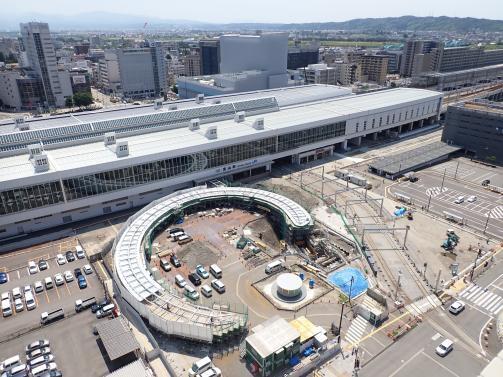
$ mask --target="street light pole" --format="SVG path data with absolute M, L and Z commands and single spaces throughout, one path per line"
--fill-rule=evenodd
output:
M 442 182 L 441 186 L 440 193 L 442 193 L 445 179 L 446 174 L 446 170 L 447 170 L 445 167 L 443 176 L 442 180 Z
M 350 283 L 349 299 L 349 304 L 351 309 L 351 299 L 352 291 L 352 287 L 354 280 L 354 276 L 351 276 Z
M 430 193 L 428 201 L 427 210 L 428 212 L 429 210 L 430 204 L 432 196 L 431 193 Z
M 488 226 L 488 224 L 492 210 L 492 208 L 487 215 L 487 217 L 483 233 L 485 234 Z

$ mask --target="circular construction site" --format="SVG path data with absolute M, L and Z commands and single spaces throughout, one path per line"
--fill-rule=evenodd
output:
M 281 300 L 289 302 L 302 300 L 306 295 L 306 288 L 303 284 L 302 278 L 295 274 L 291 273 L 281 273 L 276 279 L 275 286 L 276 284 L 276 290 L 275 292 L 278 298 Z
M 233 272 L 232 266 L 238 267 L 253 260 L 261 264 L 270 259 L 266 251 L 276 252 L 288 242 L 305 239 L 314 225 L 311 217 L 304 209 L 292 200 L 268 191 L 234 187 L 204 187 L 177 192 L 153 202 L 130 218 L 119 233 L 113 246 L 114 276 L 121 296 L 130 304 L 155 328 L 163 333 L 183 338 L 212 343 L 244 331 L 248 321 L 248 305 L 254 304 L 237 300 L 232 284 L 237 280 L 231 276 Z M 298 297 L 299 283 L 291 278 L 280 279 L 281 296 L 288 298 Z M 277 251 L 266 244 L 276 240 Z

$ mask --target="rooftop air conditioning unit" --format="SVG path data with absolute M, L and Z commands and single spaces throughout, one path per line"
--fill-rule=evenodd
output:
M 49 165 L 48 156 L 45 154 L 38 154 L 33 157 L 32 162 L 33 165 L 36 173 L 48 171 L 49 169 Z
M 177 110 L 177 106 L 176 104 L 172 104 L 168 106 L 168 110 Z
M 116 143 L 116 137 L 115 132 L 108 132 L 110 133 L 105 133 L 104 138 L 104 145 L 106 146 L 111 145 Z
M 213 125 L 214 126 L 209 126 L 206 131 L 205 136 L 209 139 L 216 139 L 217 137 L 217 126 Z
M 257 118 L 253 123 L 253 128 L 257 130 L 263 130 L 264 128 L 264 118 Z
M 195 118 L 190 120 L 189 128 L 191 131 L 198 130 L 200 127 L 200 120 L 199 118 Z
M 27 148 L 31 159 L 38 155 L 42 154 L 43 150 L 43 148 L 41 144 L 32 144 L 27 146 Z
M 196 103 L 198 104 L 200 104 L 204 103 L 204 94 L 197 94 L 196 99 Z
M 156 99 L 154 102 L 154 109 L 157 110 L 161 109 L 163 106 L 163 100 L 161 99 Z
M 16 117 L 14 121 L 15 121 L 15 129 L 19 130 L 20 131 L 26 131 L 30 129 L 30 125 L 29 124 L 25 122 L 25 118 L 21 116 L 17 117 Z
M 235 119 L 234 117 L 235 122 L 239 123 L 244 121 L 245 119 L 245 113 L 244 111 L 240 111 L 235 114 Z
M 124 157 L 129 155 L 128 142 L 126 141 L 117 141 L 116 146 L 115 152 L 118 158 L 119 157 Z

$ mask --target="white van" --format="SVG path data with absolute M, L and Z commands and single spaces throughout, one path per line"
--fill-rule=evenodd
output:
M 206 284 L 204 284 L 201 288 L 201 293 L 206 297 L 211 297 L 212 295 L 212 288 Z
M 109 316 L 112 312 L 115 307 L 116 306 L 112 303 L 111 303 L 107 305 L 106 305 L 97 311 L 96 314 L 97 318 L 101 318 Z
M 36 308 L 37 306 L 33 296 L 32 292 L 26 292 L 25 295 L 25 301 L 27 309 L 28 310 L 32 310 Z
M 186 285 L 184 289 L 184 295 L 193 300 L 195 300 L 199 299 L 199 294 L 192 286 L 188 285 Z
M 213 367 L 209 369 L 201 374 L 200 373 L 200 377 L 221 377 L 221 371 L 220 369 L 216 367 Z
M 56 363 L 52 362 L 50 363 L 44 364 L 31 369 L 31 374 L 34 376 L 38 376 L 44 373 L 57 369 L 57 367 Z
M 2 300 L 1 305 L 2 309 L 2 313 L 3 317 L 7 317 L 12 315 L 12 307 L 10 299 L 4 299 L 6 300 Z
M 21 360 L 20 359 L 19 355 L 15 355 L 15 356 L 9 358 L 3 361 L 0 365 L 0 372 L 3 372 L 10 369 L 17 365 L 19 365 Z
M 53 282 L 51 277 L 46 277 L 44 280 L 44 282 L 46 289 L 50 289 L 53 288 Z
M 215 278 L 220 279 L 222 276 L 222 271 L 219 267 L 218 265 L 214 264 L 213 263 L 210 267 L 210 272 Z
M 211 285 L 215 290 L 221 294 L 225 292 L 225 286 L 220 280 L 214 279 L 213 281 L 212 279 Z
M 178 273 L 175 277 L 175 281 L 178 286 L 182 288 L 184 288 L 186 284 L 186 282 L 184 278 L 179 274 Z
M 21 364 L 14 366 L 10 371 L 9 376 L 27 376 L 27 368 L 26 364 Z M 25 373 L 22 373 L 23 372 Z
M 270 274 L 277 271 L 281 269 L 283 265 L 283 261 L 280 259 L 279 259 L 268 264 L 265 268 L 265 273 Z
M 207 356 L 203 358 L 194 363 L 189 371 L 189 377 L 193 377 L 206 371 L 209 369 L 213 366 L 211 359 Z

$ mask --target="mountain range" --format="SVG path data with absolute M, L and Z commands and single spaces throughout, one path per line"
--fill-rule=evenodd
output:
M 49 22 L 52 31 L 65 30 L 142 30 L 147 22 L 147 29 L 157 31 L 179 29 L 188 29 L 222 31 L 247 30 L 273 30 L 286 31 L 309 30 L 340 30 L 373 32 L 378 31 L 438 31 L 463 33 L 475 31 L 480 32 L 503 32 L 503 20 L 449 17 L 445 16 L 437 17 L 427 17 L 405 16 L 399 17 L 354 19 L 340 22 L 282 23 L 234 23 L 220 24 L 178 19 L 167 19 L 103 12 L 94 12 L 66 16 L 45 14 L 29 13 L 10 15 L 4 13 L 0 15 L 0 30 L 9 31 L 19 30 L 19 22 L 38 21 Z

